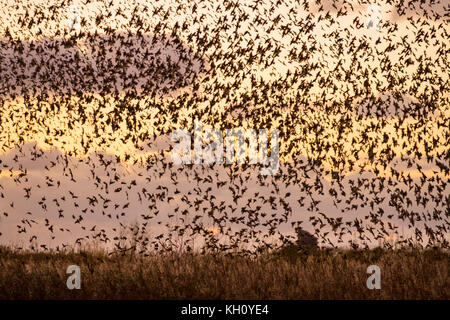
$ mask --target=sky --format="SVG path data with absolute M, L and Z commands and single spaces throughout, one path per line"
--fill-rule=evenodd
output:
M 448 87 L 448 5 L 439 1 L 396 6 L 397 2 L 322 1 L 320 6 L 313 1 L 242 1 L 235 8 L 230 1 L 113 1 L 104 2 L 2 1 L 0 35 L 1 164 L 0 183 L 0 243 L 27 247 L 36 243 L 51 247 L 70 245 L 82 237 L 86 243 L 94 242 L 113 247 L 113 239 L 123 226 L 147 224 L 144 231 L 154 238 L 171 228 L 200 224 L 223 243 L 239 241 L 240 245 L 251 247 L 259 236 L 274 242 L 294 233 L 291 222 L 302 221 L 302 227 L 312 233 L 321 226 L 317 234 L 324 245 L 348 245 L 350 240 L 374 245 L 397 230 L 397 237 L 413 237 L 426 226 L 448 238 L 449 194 L 448 150 L 450 109 Z M 178 128 L 193 132 L 194 121 L 202 121 L 204 128 L 231 129 L 280 130 L 280 171 L 272 176 L 261 177 L 258 166 L 175 166 L 171 160 L 171 133 Z M 184 235 L 169 236 L 170 241 L 180 243 L 188 239 L 200 245 L 205 237 Z M 288 221 L 273 222 L 277 233 L 269 234 L 271 214 L 281 218 L 285 212 Z M 74 15 L 70 5 L 77 6 L 81 23 L 72 30 Z M 365 228 L 366 239 L 359 239 L 358 219 Z M 332 228 L 337 219 L 351 224 Z M 368 26 L 380 16 L 380 28 Z M 259 225 L 250 226 L 255 211 Z M 66 41 L 74 34 L 80 36 L 70 44 Z M 233 218 L 246 217 L 242 222 L 231 222 Z M 225 231 L 229 228 L 235 233 L 231 238 Z M 101 89 L 109 85 L 110 93 Z

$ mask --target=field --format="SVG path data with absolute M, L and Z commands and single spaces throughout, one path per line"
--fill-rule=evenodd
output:
M 0 253 L 0 299 L 446 299 L 450 299 L 449 253 L 438 249 L 423 250 L 413 249 L 387 250 L 380 249 L 366 250 L 315 250 L 299 253 L 294 247 L 253 258 L 235 256 L 191 254 L 185 253 L 144 257 L 130 253 L 116 256 L 98 252 L 35 253 L 15 251 L 2 246 Z M 369 276 L 366 272 L 367 267 L 374 264 L 381 268 L 381 290 L 369 290 L 365 284 Z M 66 272 L 68 265 L 79 265 L 81 272 L 81 289 L 68 290 L 66 283 L 69 276 Z

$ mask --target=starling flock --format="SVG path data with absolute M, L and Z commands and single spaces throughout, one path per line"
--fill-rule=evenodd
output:
M 321 246 L 362 248 L 373 246 L 394 235 L 402 245 L 449 247 L 450 201 L 449 4 L 444 1 L 285 0 L 153 1 L 79 1 L 75 10 L 71 1 L 2 2 L 0 39 L 0 243 L 35 251 L 98 246 L 121 252 L 133 251 L 145 255 L 161 251 L 241 252 L 252 254 L 294 242 L 296 235 L 307 234 Z M 179 128 L 193 132 L 195 120 L 222 132 L 235 128 L 280 131 L 280 170 L 274 175 L 260 175 L 260 164 L 173 164 L 171 133 Z M 376 29 L 366 8 L 376 3 Z

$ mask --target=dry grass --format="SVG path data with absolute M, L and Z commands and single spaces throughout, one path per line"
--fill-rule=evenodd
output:
M 276 254 L 267 254 L 255 259 L 215 255 L 175 254 L 142 258 L 128 254 L 124 256 L 108 256 L 102 253 L 89 252 L 79 253 L 43 253 L 19 252 L 3 247 L 0 251 L 0 299 L 446 299 L 450 299 L 449 253 L 438 250 L 403 250 L 329 251 L 317 250 L 300 255 L 295 251 L 287 249 Z M 366 269 L 371 263 L 381 267 L 381 290 L 369 290 L 366 286 Z M 73 264 L 81 266 L 81 290 L 69 290 L 66 286 L 66 268 Z

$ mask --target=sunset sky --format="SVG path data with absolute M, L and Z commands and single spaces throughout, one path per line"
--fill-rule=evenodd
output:
M 322 223 L 326 224 L 318 234 L 324 245 L 348 245 L 347 240 L 358 239 L 357 226 L 333 228 L 331 224 L 341 217 L 345 223 L 360 219 L 367 234 L 364 244 L 377 245 L 376 235 L 387 236 L 372 216 L 380 213 L 389 235 L 395 233 L 388 225 L 398 226 L 398 236 L 413 237 L 417 228 L 425 233 L 425 224 L 449 239 L 450 175 L 448 168 L 450 127 L 448 4 L 439 1 L 396 7 L 397 2 L 321 1 L 322 9 L 312 1 L 243 1 L 234 9 L 231 1 L 107 1 L 103 2 L 1 1 L 0 8 L 0 109 L 0 242 L 27 247 L 35 234 L 39 243 L 54 247 L 64 243 L 73 246 L 75 239 L 100 233 L 113 238 L 122 225 L 148 222 L 147 230 L 154 236 L 167 232 L 166 223 L 171 227 L 195 221 L 195 215 L 202 215 L 198 222 L 210 230 L 219 230 L 210 216 L 247 217 L 249 209 L 258 212 L 261 224 L 273 214 L 289 213 L 289 219 L 276 227 L 281 234 L 293 235 L 292 222 L 301 220 L 303 228 L 313 233 Z M 217 165 L 174 166 L 171 160 L 171 132 L 180 128 L 193 132 L 194 120 L 223 131 L 234 128 L 280 130 L 280 171 L 273 176 L 260 177 L 258 166 L 246 167 Z M 80 30 L 68 31 L 70 5 L 78 6 L 81 19 Z M 150 71 L 144 56 L 179 66 L 176 73 L 169 68 Z M 370 8 L 380 8 L 381 28 L 369 28 Z M 270 225 L 247 227 L 248 237 L 252 239 L 252 229 L 266 235 Z M 399 208 L 403 208 L 421 221 L 402 220 Z M 96 83 L 110 83 L 116 89 L 110 93 L 101 92 Z M 221 227 L 238 232 L 242 225 L 227 220 Z M 63 46 L 69 35 L 83 33 L 72 46 Z M 141 91 L 149 82 L 160 91 L 154 94 Z M 213 235 L 225 242 L 229 240 L 223 231 Z M 81 79 L 86 80 L 80 93 L 76 93 Z M 343 243 L 337 241 L 340 230 L 345 234 Z M 275 242 L 280 236 L 276 234 L 268 237 Z M 266 200 L 275 196 L 275 206 Z M 181 241 L 190 236 L 184 235 L 173 241 Z M 312 167 L 307 164 L 312 160 L 319 160 Z M 84 222 L 74 223 L 81 215 Z M 109 158 L 111 165 L 101 164 Z M 242 194 L 236 201 L 232 195 Z M 367 233 L 372 226 L 375 234 Z M 24 227 L 28 232 L 17 233 Z

